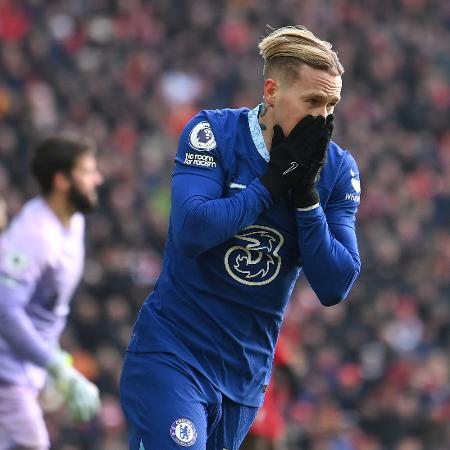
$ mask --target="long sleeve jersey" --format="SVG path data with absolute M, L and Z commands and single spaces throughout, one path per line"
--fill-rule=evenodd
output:
M 327 159 L 317 186 L 320 196 L 320 206 L 308 211 L 295 210 L 289 192 L 275 204 L 258 178 L 266 171 L 270 155 L 265 145 L 257 119 L 258 109 L 202 111 L 188 123 L 181 136 L 173 174 L 171 215 L 162 271 L 154 290 L 141 308 L 128 351 L 141 352 L 160 351 L 174 353 L 203 374 L 225 395 L 234 401 L 250 406 L 261 405 L 270 376 L 275 345 L 286 308 L 296 281 L 303 271 L 322 304 L 330 306 L 344 300 L 361 269 L 355 230 L 355 216 L 360 197 L 360 186 L 358 168 L 352 156 L 333 142 L 329 145 Z
M 0 237 L 0 383 L 29 385 L 38 389 L 42 387 L 46 372 L 44 368 L 48 362 L 65 324 L 71 298 L 81 276 L 84 257 L 84 217 L 79 213 L 73 214 L 69 227 L 65 228 L 42 198 L 36 197 L 25 204 L 23 208 Z

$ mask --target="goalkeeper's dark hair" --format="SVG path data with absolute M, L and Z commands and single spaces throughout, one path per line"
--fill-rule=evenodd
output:
M 54 175 L 61 171 L 69 177 L 79 157 L 86 154 L 95 154 L 95 145 L 88 139 L 71 134 L 61 134 L 48 137 L 37 144 L 34 149 L 31 161 L 31 167 L 32 173 L 36 179 L 43 194 L 46 195 L 52 191 Z

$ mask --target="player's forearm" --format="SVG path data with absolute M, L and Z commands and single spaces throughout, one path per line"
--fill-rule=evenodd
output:
M 38 365 L 42 367 L 46 366 L 51 357 L 51 352 L 47 347 L 45 343 L 24 310 L 22 306 L 3 305 L 0 309 L 0 334 L 8 343 L 17 356 Z
M 272 201 L 269 193 L 257 179 L 244 189 L 232 197 L 210 199 L 202 195 L 180 196 L 174 196 L 174 201 L 172 205 L 172 224 L 174 232 L 174 239 L 177 246 L 188 255 L 194 255 L 199 254 L 224 242 L 231 238 L 242 229 L 253 223 L 258 216 L 271 205 Z M 174 182 L 174 188 L 177 189 L 175 177 Z
M 361 264 L 357 248 L 354 230 L 344 226 L 340 226 L 340 232 L 345 234 L 346 240 L 350 245 L 344 246 L 332 233 L 327 223 L 325 214 L 320 206 L 314 210 L 297 212 L 297 223 L 299 247 L 303 262 L 303 270 L 309 282 L 322 304 L 326 306 L 332 306 L 344 300 L 360 272 Z

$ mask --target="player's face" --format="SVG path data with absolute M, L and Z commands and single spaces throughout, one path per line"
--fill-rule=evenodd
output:
M 103 183 L 103 178 L 98 169 L 96 158 L 91 154 L 87 153 L 82 155 L 78 158 L 74 167 L 71 173 L 71 184 L 69 192 L 69 198 L 75 209 L 81 212 L 87 212 L 91 210 L 97 205 L 98 199 L 97 188 Z
M 273 110 L 274 123 L 281 126 L 286 136 L 302 118 L 308 115 L 316 116 L 321 115 L 325 117 L 333 112 L 336 105 L 340 100 L 342 84 L 342 78 L 338 75 L 331 74 L 323 70 L 319 70 L 306 65 L 299 66 L 299 76 L 297 80 L 289 83 L 285 81 L 277 81 L 277 88 L 273 97 Z

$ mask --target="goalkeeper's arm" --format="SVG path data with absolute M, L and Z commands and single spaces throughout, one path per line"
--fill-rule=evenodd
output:
M 29 296 L 28 286 L 24 284 L 17 284 L 10 288 L 7 284 L 0 284 L 0 297 L 2 301 L 0 305 L 0 333 L 18 357 L 47 369 L 55 379 L 55 383 L 62 394 L 72 417 L 76 420 L 89 420 L 97 411 L 100 405 L 98 389 L 80 373 L 72 367 L 67 354 L 58 350 L 50 349 L 36 329 L 26 312 L 24 307 Z

